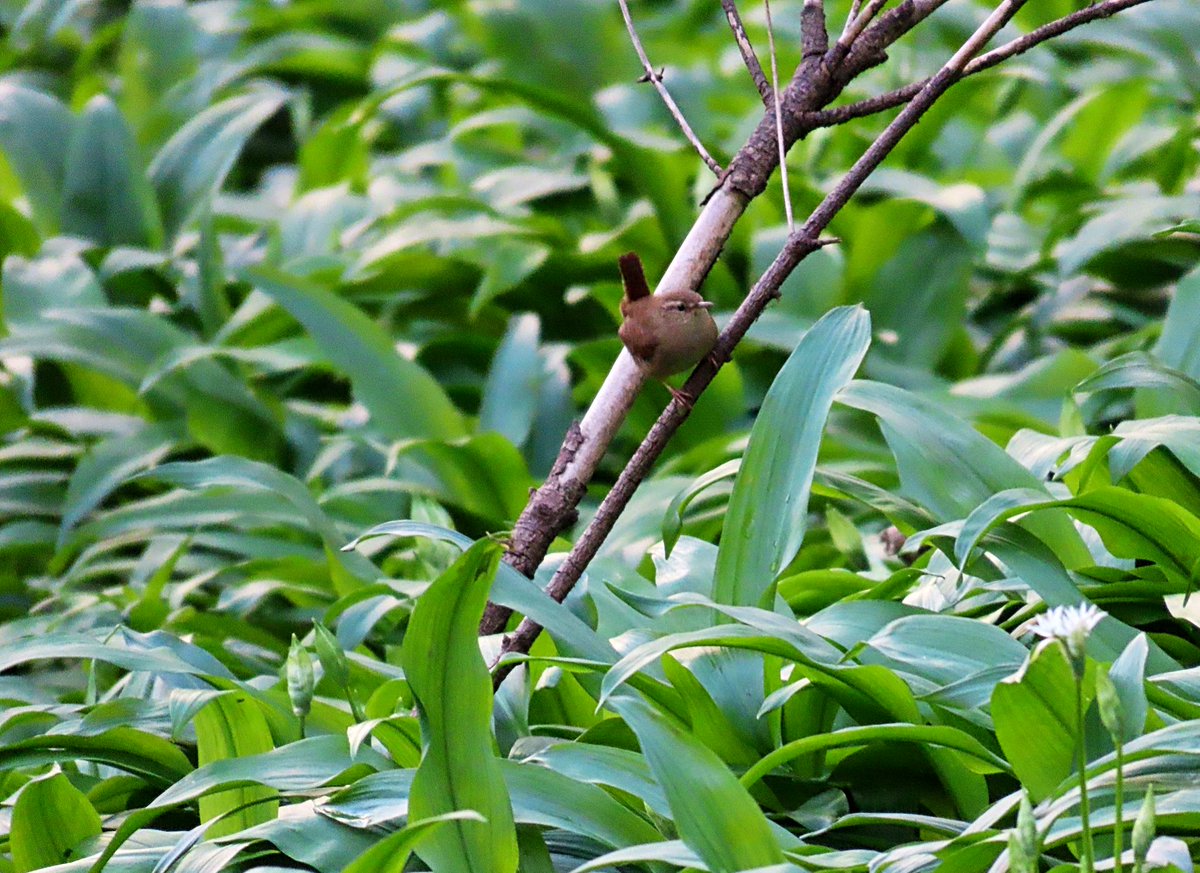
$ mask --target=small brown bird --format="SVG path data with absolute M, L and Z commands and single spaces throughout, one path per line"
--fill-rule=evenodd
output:
M 709 311 L 713 305 L 691 290 L 673 290 L 652 296 L 645 278 L 641 261 L 637 254 L 631 252 L 621 256 L 618 261 L 625 291 L 620 307 L 624 320 L 619 329 L 620 338 L 646 376 L 663 381 L 669 376 L 691 368 L 712 350 L 719 333 Z M 667 384 L 672 394 L 682 402 L 690 406 L 694 399 Z

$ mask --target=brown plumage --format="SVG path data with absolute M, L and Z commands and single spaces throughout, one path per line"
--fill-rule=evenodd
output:
M 660 380 L 693 367 L 714 347 L 718 332 L 709 310 L 713 305 L 691 290 L 674 290 L 655 295 L 650 294 L 639 257 L 634 252 L 620 256 L 619 262 L 625 293 L 620 307 L 624 320 L 619 330 L 620 338 L 635 360 L 648 376 Z

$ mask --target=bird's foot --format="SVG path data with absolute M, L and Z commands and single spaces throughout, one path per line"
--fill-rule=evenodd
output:
M 675 400 L 682 404 L 689 412 L 693 409 L 696 398 L 687 391 L 667 385 L 667 389 L 671 393 Z

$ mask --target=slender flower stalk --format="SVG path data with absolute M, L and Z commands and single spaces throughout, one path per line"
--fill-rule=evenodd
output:
M 1084 738 L 1084 729 L 1083 682 L 1076 676 L 1075 688 L 1076 712 L 1076 748 L 1077 768 L 1079 776 L 1081 828 L 1082 834 L 1081 873 L 1094 873 L 1094 846 L 1090 820 L 1090 804 L 1087 786 L 1087 762 Z
M 1096 696 L 1101 719 L 1114 744 L 1116 763 L 1116 777 L 1114 793 L 1115 814 L 1113 840 L 1114 864 L 1114 873 L 1123 873 L 1124 834 L 1123 829 L 1123 747 L 1124 713 L 1116 687 L 1108 673 L 1104 671 L 1096 671 Z
M 1081 873 L 1093 873 L 1095 866 L 1095 852 L 1090 819 L 1090 802 L 1087 787 L 1083 682 L 1087 666 L 1086 645 L 1089 635 L 1106 615 L 1094 605 L 1086 603 L 1081 605 L 1055 607 L 1036 620 L 1029 628 L 1037 635 L 1054 640 L 1063 646 L 1071 666 L 1075 684 L 1076 733 L 1075 746 L 1080 793 L 1080 811 L 1082 836 Z

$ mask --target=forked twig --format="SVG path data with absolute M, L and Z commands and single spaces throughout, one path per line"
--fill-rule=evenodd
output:
M 719 176 L 723 169 L 709 153 L 696 135 L 662 81 L 662 74 L 654 69 L 649 60 L 632 20 L 626 0 L 618 0 L 631 42 L 637 53 L 645 71 L 641 81 L 649 81 L 654 85 L 670 113 L 687 139 L 695 149 L 708 167 Z
M 1086 23 L 1109 17 L 1123 10 L 1143 4 L 1151 0 L 1103 0 L 1045 25 L 973 59 L 962 72 L 964 77 L 981 72 Z M 809 129 L 833 126 L 903 105 L 909 101 L 930 82 L 928 78 L 879 95 L 843 106 L 807 113 L 803 117 L 804 126 Z
M 783 130 L 782 113 L 779 101 L 775 100 L 772 105 L 775 116 L 777 141 L 779 156 L 779 163 L 786 218 L 789 234 L 794 232 L 794 220 L 790 195 L 786 161 L 786 149 Z M 777 59 L 769 0 L 764 0 L 764 5 L 768 37 L 773 93 L 778 93 L 779 89 Z
M 711 383 L 716 373 L 770 301 L 778 295 L 781 285 L 800 261 L 825 243 L 818 235 L 931 106 L 963 75 L 969 62 L 998 31 L 1014 16 L 1027 0 L 1004 0 L 878 137 L 813 212 L 800 229 L 789 235 L 788 242 L 742 303 L 719 336 L 712 353 L 696 367 L 684 385 L 683 392 L 694 399 Z M 630 499 L 692 407 L 676 397 L 665 409 L 640 445 L 546 589 L 553 599 L 562 602 L 581 576 L 612 529 Z M 527 653 L 542 628 L 526 617 L 512 635 L 505 638 L 501 654 Z M 492 678 L 497 688 L 510 671 L 512 665 L 499 665 Z
M 843 49 L 848 48 L 867 26 L 888 0 L 868 0 L 865 8 L 851 19 L 848 19 L 847 24 L 838 40 L 838 45 Z M 858 5 L 857 1 L 852 9 L 852 15 Z
M 746 67 L 765 106 L 769 106 L 775 92 L 767 81 L 759 61 L 750 42 L 734 0 L 721 0 L 721 4 L 734 37 L 735 41 Z
M 842 38 L 847 34 L 852 24 L 858 17 L 861 7 L 862 0 L 853 0 L 843 29 Z

